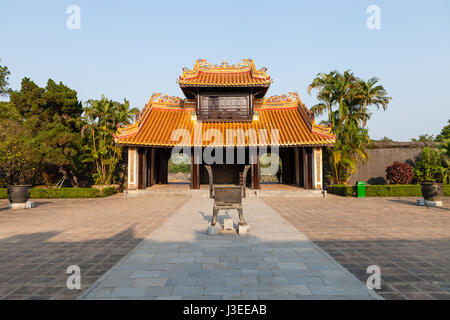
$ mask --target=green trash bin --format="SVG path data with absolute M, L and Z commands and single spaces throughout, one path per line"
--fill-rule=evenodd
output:
M 356 187 L 357 185 L 357 197 L 360 198 L 365 198 L 366 196 L 366 186 L 364 181 L 358 181 Z

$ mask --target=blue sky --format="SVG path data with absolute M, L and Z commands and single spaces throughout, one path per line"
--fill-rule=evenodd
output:
M 318 72 L 350 69 L 357 75 L 366 79 L 376 75 L 393 98 L 386 112 L 376 111 L 368 123 L 371 138 L 389 137 L 401 141 L 407 141 L 423 133 L 438 134 L 450 117 L 450 0 L 424 1 L 297 1 L 121 1 L 41 1 L 1 0 L 0 5 L 0 59 L 11 71 L 10 84 L 13 89 L 19 89 L 22 77 L 29 77 L 43 87 L 48 78 L 63 82 L 77 91 L 81 100 L 100 97 L 102 93 L 116 100 L 129 99 L 133 106 L 143 107 L 153 92 L 183 96 L 176 82 L 182 67 L 192 67 L 197 58 L 206 58 L 213 63 L 219 63 L 225 58 L 231 63 L 237 63 L 243 58 L 253 58 L 258 68 L 266 66 L 274 81 L 267 95 L 297 91 L 305 104 L 310 107 L 316 103 L 315 97 L 307 95 L 306 88 Z M 370 30 L 366 27 L 367 7 L 373 4 L 381 8 L 381 30 Z M 66 26 L 67 15 L 66 10 L 69 5 L 78 5 L 81 10 L 81 30 L 69 30 Z

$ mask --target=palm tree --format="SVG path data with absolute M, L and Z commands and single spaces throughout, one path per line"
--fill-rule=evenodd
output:
M 326 109 L 328 116 L 328 122 L 331 123 L 332 111 L 332 107 L 334 103 L 334 98 L 333 94 L 334 90 L 333 86 L 336 78 L 339 73 L 336 71 L 332 71 L 328 74 L 322 73 L 318 73 L 316 77 L 307 89 L 308 94 L 311 94 L 311 91 L 314 89 L 318 91 L 317 97 L 320 102 L 312 107 L 311 110 L 314 114 L 318 115 L 322 115 Z
M 87 124 L 82 131 L 83 135 L 88 130 L 90 130 L 91 144 L 86 147 L 86 152 L 85 162 L 91 162 L 95 163 L 96 169 L 96 173 L 94 176 L 96 182 L 103 184 L 110 184 L 115 173 L 117 164 L 122 155 L 122 149 L 115 144 L 113 140 L 113 135 L 117 129 L 117 125 L 126 125 L 131 123 L 134 114 L 140 111 L 136 108 L 130 108 L 128 100 L 124 99 L 124 103 L 120 103 L 106 98 L 102 95 L 101 100 L 87 100 L 84 115 Z
M 320 102 L 310 109 L 317 115 L 320 115 L 327 111 L 328 121 L 332 126 L 332 131 L 336 136 L 336 142 L 333 148 L 329 150 L 331 163 L 333 169 L 331 177 L 335 183 L 346 183 L 350 175 L 355 172 L 358 160 L 363 161 L 367 159 L 366 145 L 370 142 L 368 131 L 365 127 L 368 116 L 367 111 L 368 106 L 373 105 L 385 109 L 390 98 L 382 86 L 377 85 L 378 79 L 372 78 L 366 82 L 355 76 L 349 69 L 341 73 L 334 71 L 327 73 L 319 73 L 313 81 L 308 87 L 309 95 L 313 89 L 318 91 L 317 98 Z
M 377 84 L 380 79 L 373 77 L 366 81 L 362 80 L 358 80 L 358 85 L 355 96 L 362 101 L 363 112 L 362 127 L 366 127 L 368 106 L 375 105 L 378 109 L 382 109 L 385 111 L 389 102 L 392 98 L 388 96 L 386 91 L 382 85 Z

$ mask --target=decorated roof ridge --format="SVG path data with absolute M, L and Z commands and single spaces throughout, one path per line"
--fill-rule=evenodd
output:
M 306 125 L 312 132 L 328 138 L 336 138 L 331 132 L 331 128 L 332 127 L 315 123 L 314 113 L 309 110 L 302 102 L 297 92 L 290 92 L 287 94 L 276 95 L 269 97 L 255 100 L 255 111 L 273 109 L 284 109 L 297 108 L 304 120 Z M 137 116 L 134 123 L 126 126 L 118 127 L 117 134 L 113 136 L 117 139 L 133 135 L 139 132 L 141 124 L 145 123 L 146 119 L 149 115 L 152 108 L 165 109 L 169 110 L 171 109 L 191 111 L 195 111 L 195 101 L 167 95 L 163 95 L 160 93 L 153 93 L 147 104 L 144 107 Z
M 267 68 L 256 69 L 253 59 L 243 59 L 240 63 L 233 65 L 228 63 L 225 58 L 220 65 L 214 65 L 210 63 L 205 59 L 197 59 L 195 64 L 192 70 L 185 68 L 182 69 L 183 73 L 179 78 L 179 83 L 182 84 L 189 80 L 197 78 L 200 72 L 209 73 L 223 74 L 238 73 L 246 73 L 250 72 L 252 78 L 263 80 L 266 84 L 270 84 L 271 80 L 270 76 L 266 72 Z
M 144 107 L 140 112 L 136 114 L 135 121 L 134 123 L 127 125 L 118 125 L 116 134 L 114 134 L 114 138 L 123 137 L 135 134 L 139 131 L 140 126 L 145 120 L 153 107 L 171 109 L 169 108 L 182 109 L 189 109 L 184 107 L 188 104 L 192 104 L 195 108 L 195 101 L 187 99 L 183 99 L 179 97 L 175 96 L 163 95 L 160 93 L 153 93 L 151 97 L 147 103 Z
M 269 97 L 265 97 L 261 99 L 256 99 L 255 102 L 261 104 L 262 106 L 279 105 L 292 104 L 290 103 L 297 104 L 303 104 L 297 92 L 289 92 L 288 94 L 274 95 Z
M 326 137 L 330 137 L 334 139 L 336 138 L 335 134 L 332 133 L 332 126 L 330 125 L 316 124 L 314 120 L 313 121 L 311 127 L 312 132 Z

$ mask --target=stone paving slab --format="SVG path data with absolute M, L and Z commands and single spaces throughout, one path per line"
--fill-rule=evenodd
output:
M 148 199 L 143 198 L 125 199 L 121 194 L 106 198 L 80 199 L 37 199 L 35 209 L 8 210 L 8 199 L 0 199 L 0 299 L 75 299 L 84 290 L 90 287 L 96 280 L 113 266 L 162 223 L 187 200 L 182 198 Z M 81 289 L 68 290 L 66 268 L 71 265 L 79 265 L 81 272 Z M 136 256 L 135 263 L 146 263 L 155 253 Z M 128 286 L 133 282 L 128 277 L 115 282 L 116 287 Z
M 132 251 L 101 277 L 78 298 L 83 299 L 277 299 L 380 299 L 377 295 L 344 268 L 338 264 L 326 253 L 314 244 L 304 235 L 262 201 L 256 198 L 244 198 L 244 214 L 251 228 L 250 233 L 244 236 L 225 234 L 210 237 L 205 233 L 212 214 L 212 199 L 197 198 L 188 201 Z M 219 222 L 223 223 L 223 218 L 233 218 L 236 227 L 237 221 L 237 211 L 219 212 Z
M 312 241 L 331 256 L 340 264 L 362 281 L 366 280 L 368 276 L 366 270 L 369 265 L 379 265 L 381 272 L 381 288 L 374 290 L 385 299 L 443 299 L 450 300 L 450 197 L 442 197 L 443 207 L 425 207 L 417 206 L 415 197 L 389 198 L 380 197 L 356 198 L 329 195 L 323 199 L 265 198 L 263 200 Z M 317 261 L 306 260 L 307 267 L 313 269 Z M 326 283 L 332 283 L 332 279 L 327 279 Z M 339 280 L 340 284 L 345 284 L 344 280 Z

